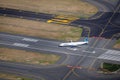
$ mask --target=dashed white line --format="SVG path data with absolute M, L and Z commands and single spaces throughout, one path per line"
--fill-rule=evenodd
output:
M 97 52 L 93 51 L 87 51 L 83 50 L 82 52 L 91 53 L 95 54 Z

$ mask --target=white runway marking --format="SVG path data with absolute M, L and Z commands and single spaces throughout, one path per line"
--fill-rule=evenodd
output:
M 22 47 L 28 47 L 29 45 L 30 44 L 25 44 L 19 43 L 15 43 L 12 45 Z
M 69 50 L 72 50 L 75 51 L 79 49 L 75 48 L 66 48 Z
M 28 37 L 19 36 L 15 35 L 5 34 L 0 33 L 0 36 L 4 36 L 13 38 L 24 39 L 22 38 L 26 38 Z M 41 39 L 35 39 L 37 40 L 45 42 L 58 43 L 60 42 L 57 41 L 52 41 Z M 30 37 L 30 39 L 31 39 L 31 38 Z
M 97 52 L 95 51 L 88 51 L 84 50 L 81 52 L 91 53 L 95 54 Z
M 74 55 L 79 56 L 83 56 L 79 54 L 68 53 L 59 51 L 55 51 L 47 49 L 36 48 L 34 47 L 30 47 L 29 44 L 18 43 L 10 44 L 4 43 L 0 43 L 0 44 L 12 46 L 23 47 L 25 47 L 31 49 L 37 50 L 50 51 L 51 53 L 54 52 L 64 54 Z
M 35 42 L 39 41 L 40 40 L 29 38 L 23 38 L 22 40 L 26 41 Z

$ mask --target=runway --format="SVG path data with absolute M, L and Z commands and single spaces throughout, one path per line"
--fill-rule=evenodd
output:
M 82 56 L 82 57 L 87 55 L 87 57 L 90 57 L 94 59 L 101 55 L 103 53 L 104 53 L 110 49 L 103 49 L 99 46 L 102 46 L 108 41 L 107 38 L 105 42 L 104 38 L 102 41 L 101 38 L 98 44 L 101 44 L 99 45 L 98 46 L 94 48 L 90 47 L 90 43 L 89 45 L 82 46 L 81 48 L 76 48 L 77 50 L 72 49 L 63 47 L 59 47 L 59 44 L 62 42 L 58 41 L 54 41 L 45 39 L 35 38 L 30 37 L 26 36 L 22 36 L 14 35 L 10 34 L 0 33 L 0 42 L 1 46 L 4 46 L 12 48 L 21 49 L 34 51 L 39 52 L 37 51 L 41 52 L 45 52 L 49 53 L 53 54 L 52 53 L 60 55 L 62 54 L 63 55 L 80 56 L 78 57 Z M 92 38 L 89 41 L 91 44 L 92 42 L 95 38 Z M 117 53 L 116 56 L 118 55 Z M 111 50 L 110 52 L 112 52 Z

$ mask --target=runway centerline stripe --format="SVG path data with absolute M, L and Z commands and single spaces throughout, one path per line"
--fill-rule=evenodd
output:
M 29 38 L 24 38 L 21 40 L 32 42 L 38 42 L 40 40 Z
M 17 43 L 13 43 L 14 46 L 24 47 L 28 47 L 29 45 L 29 44 Z

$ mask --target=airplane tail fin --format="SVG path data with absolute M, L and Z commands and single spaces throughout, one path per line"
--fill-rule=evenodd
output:
M 87 36 L 84 40 L 84 42 L 87 42 L 88 44 L 88 38 Z

